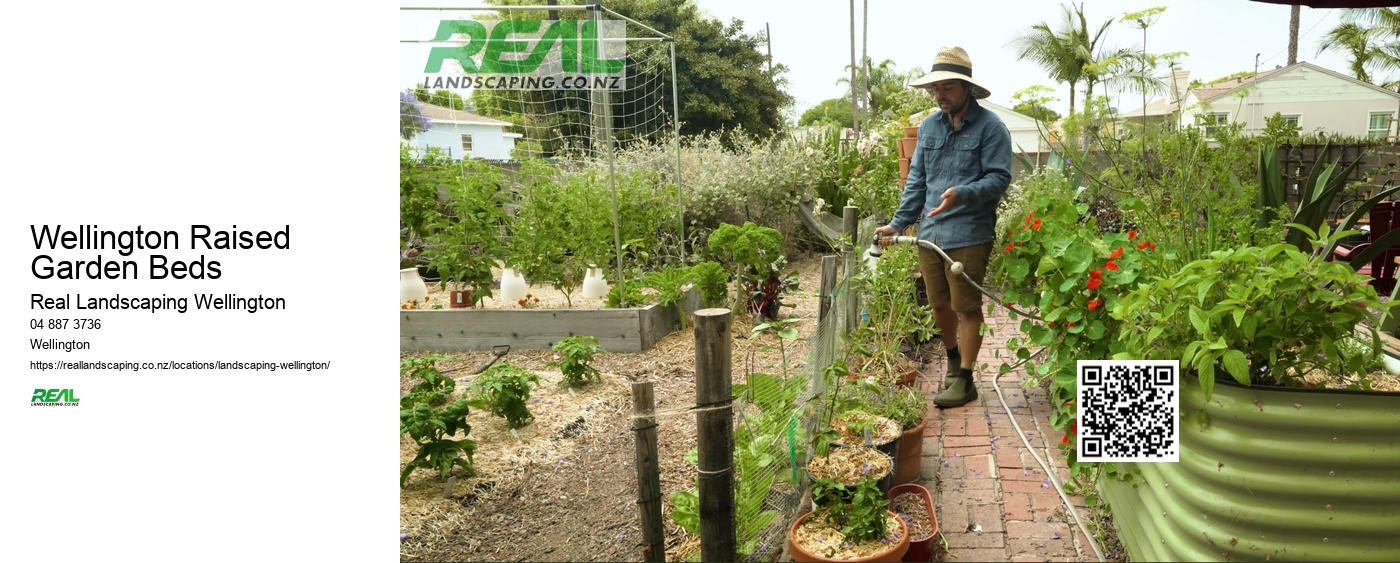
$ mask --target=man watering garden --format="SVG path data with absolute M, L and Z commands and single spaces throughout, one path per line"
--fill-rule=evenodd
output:
M 876 236 L 894 236 L 917 221 L 917 237 L 941 247 L 952 263 L 921 245 L 919 253 L 920 269 L 937 325 L 948 355 L 946 389 L 933 398 L 939 408 L 960 407 L 978 398 L 972 372 L 982 343 L 981 331 L 983 294 L 950 267 L 960 261 L 964 273 L 978 284 L 983 280 L 995 233 L 997 206 L 1009 186 L 1012 151 L 1009 131 L 997 115 L 981 107 L 976 100 L 990 97 L 990 92 L 973 80 L 971 59 L 963 48 L 942 48 L 936 55 L 930 72 L 911 82 L 912 87 L 929 89 L 940 108 L 922 122 L 902 198 L 890 224 L 875 229 Z

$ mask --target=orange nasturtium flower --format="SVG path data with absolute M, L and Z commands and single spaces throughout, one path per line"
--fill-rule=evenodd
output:
M 1144 240 L 1143 242 L 1138 245 L 1137 244 L 1137 249 L 1142 250 L 1146 249 L 1151 243 L 1148 241 Z
M 1116 259 L 1121 257 L 1123 253 L 1123 247 L 1121 246 L 1116 250 L 1110 254 L 1110 260 Z
M 1129 231 L 1128 236 L 1129 240 L 1134 240 L 1137 235 L 1138 231 L 1135 229 Z
M 1013 242 L 1009 242 L 1007 246 L 1005 247 L 1004 252 L 1009 253 L 1014 249 L 1015 243 Z
M 1068 433 L 1063 437 L 1062 442 L 1064 444 L 1068 444 L 1070 435 L 1077 435 L 1077 422 L 1072 421 Z
M 1097 290 L 1102 284 L 1102 272 L 1098 270 L 1092 270 L 1089 274 L 1089 279 L 1086 286 L 1091 290 Z
M 1032 230 L 1038 230 L 1042 225 L 1042 220 L 1037 218 L 1038 219 L 1035 219 L 1031 227 Z
M 1099 307 L 1103 305 L 1102 299 L 1096 297 L 1087 302 L 1087 306 L 1088 310 L 1093 311 Z
M 1111 258 L 1105 265 L 1106 270 L 1114 271 L 1118 270 L 1118 266 L 1114 263 Z

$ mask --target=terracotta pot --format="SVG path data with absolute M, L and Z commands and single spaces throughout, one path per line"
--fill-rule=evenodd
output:
M 917 379 L 918 373 L 918 369 L 910 369 L 904 373 L 897 379 L 896 384 L 897 387 L 912 387 Z
M 841 561 L 858 563 L 871 562 L 899 562 L 905 556 L 909 549 L 909 534 L 907 525 L 893 513 L 889 513 L 898 521 L 900 540 L 892 545 L 886 550 L 867 557 L 847 559 L 836 559 L 824 557 L 808 550 L 796 541 L 796 532 L 805 521 L 814 516 L 815 512 L 808 512 L 794 521 L 789 530 L 788 539 L 789 551 L 794 562 L 828 562 Z
M 874 449 L 888 458 L 888 469 L 877 481 L 877 488 L 882 492 L 888 492 L 895 484 L 895 476 L 897 469 L 894 455 L 881 449 L 888 447 L 897 453 L 899 438 L 895 439 L 879 447 Z M 836 443 L 832 443 L 827 455 L 830 456 L 839 450 L 856 449 L 871 449 L 864 446 L 847 446 Z M 804 470 L 810 481 L 815 481 L 819 478 L 811 472 L 809 465 L 804 465 Z M 847 490 L 854 490 L 858 483 L 842 483 Z
M 887 495 L 891 502 L 902 493 L 912 493 L 921 496 L 929 515 L 932 529 L 927 531 L 924 539 L 914 538 L 911 529 L 910 546 L 902 560 L 906 562 L 928 562 L 931 557 L 934 537 L 938 535 L 938 524 L 931 495 L 927 488 L 917 484 L 901 484 L 892 488 Z
M 923 434 L 926 424 L 926 420 L 921 420 L 917 425 L 907 428 L 901 436 L 895 458 L 896 468 L 895 483 L 900 484 L 910 483 L 918 479 L 921 474 L 921 461 L 923 438 Z
M 898 139 L 898 143 L 899 153 L 901 158 L 910 158 L 914 152 L 917 145 L 917 139 L 906 137 Z
M 471 289 L 467 289 L 465 290 L 452 290 L 449 292 L 450 300 L 449 304 L 450 308 L 468 308 L 472 307 Z
M 916 127 L 907 127 L 903 128 L 905 138 L 906 137 L 912 137 L 917 138 L 919 127 L 915 126 Z
M 903 157 L 899 159 L 899 165 L 900 175 L 901 179 L 907 179 L 911 163 L 911 158 L 907 157 Z M 903 186 L 903 180 L 900 185 Z

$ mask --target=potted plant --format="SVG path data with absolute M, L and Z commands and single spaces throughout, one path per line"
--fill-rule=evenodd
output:
M 908 365 L 908 359 L 901 351 L 902 345 L 925 341 L 931 336 L 935 326 L 931 310 L 917 303 L 916 280 L 912 274 L 918 270 L 916 248 L 909 245 L 896 245 L 885 249 L 873 269 L 866 269 L 856 277 L 856 286 L 863 300 L 864 322 L 850 335 L 850 347 L 864 358 L 857 371 L 861 373 L 888 376 L 911 385 L 918 370 Z
M 1327 261 L 1321 250 L 1342 233 L 1330 236 L 1324 227 L 1308 254 L 1287 243 L 1217 251 L 1125 296 L 1117 314 L 1125 321 L 1119 336 L 1125 348 L 1118 358 L 1180 360 L 1180 463 L 1127 464 L 1119 469 L 1140 477 L 1131 487 L 1111 478 L 1100 482 L 1100 491 L 1113 507 L 1121 538 L 1134 560 L 1207 560 L 1247 553 L 1284 554 L 1293 559 L 1400 559 L 1400 548 L 1388 531 L 1400 529 L 1400 513 L 1392 509 L 1400 499 L 1400 394 L 1368 391 L 1363 367 L 1379 347 L 1351 346 L 1357 324 L 1370 322 L 1361 332 L 1378 345 L 1375 311 L 1386 310 L 1365 278 L 1346 265 Z M 1310 374 L 1348 383 L 1349 389 L 1309 389 Z
M 928 489 L 919 484 L 907 483 L 894 486 L 887 494 L 891 502 L 890 510 L 896 513 L 908 526 L 910 538 L 910 548 L 902 560 L 912 562 L 928 562 L 932 553 L 932 540 L 939 530 L 932 497 Z
M 472 160 L 462 162 L 463 171 L 448 188 L 450 214 L 442 216 L 434 223 L 427 250 L 431 265 L 441 273 L 441 287 L 453 286 L 452 307 L 472 306 L 492 295 L 493 269 L 504 256 L 504 247 L 500 241 L 500 225 L 507 219 L 503 210 L 505 189 L 504 177 L 498 168 L 488 163 Z
M 872 479 L 867 477 L 861 480 L 853 489 L 831 479 L 819 479 L 812 485 L 812 496 L 817 507 L 794 521 L 789 530 L 788 539 L 789 548 L 794 561 L 805 562 L 840 561 L 900 561 L 909 548 L 909 533 L 905 522 L 889 510 L 889 500 Z
M 903 430 L 896 453 L 896 484 L 911 483 L 920 477 L 923 438 L 928 400 L 927 396 L 923 390 L 916 387 L 900 387 L 891 390 L 883 396 L 885 400 L 882 411 L 885 415 L 899 424 Z

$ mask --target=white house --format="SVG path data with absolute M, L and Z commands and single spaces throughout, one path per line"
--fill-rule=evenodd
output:
M 1263 132 L 1266 119 L 1276 113 L 1297 124 L 1303 133 L 1321 133 L 1381 140 L 1396 133 L 1393 119 L 1400 107 L 1400 94 L 1306 62 L 1261 72 L 1255 75 L 1187 90 L 1182 85 L 1189 73 L 1177 72 L 1172 81 L 1183 95 L 1179 108 L 1171 96 L 1156 100 L 1141 108 L 1122 114 L 1131 123 L 1145 114 L 1149 120 L 1178 120 L 1179 125 L 1194 124 L 1199 116 L 1208 125 L 1214 123 L 1242 123 L 1247 136 Z
M 521 138 L 522 134 L 506 132 L 509 122 L 478 115 L 470 112 L 422 103 L 423 114 L 430 120 L 431 128 L 414 136 L 413 142 L 421 152 L 431 147 L 439 149 L 454 159 L 466 158 L 481 158 L 491 160 L 510 160 L 517 139 Z
M 1046 125 L 1038 126 L 1035 118 L 983 99 L 977 101 L 983 108 L 991 111 L 999 117 L 1007 127 L 1011 135 L 1013 151 L 1017 153 L 1040 153 L 1049 151 L 1047 139 L 1049 132 Z

